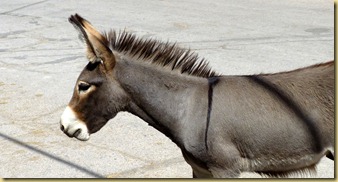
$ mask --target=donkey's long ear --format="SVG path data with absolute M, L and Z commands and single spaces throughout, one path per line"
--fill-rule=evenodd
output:
M 89 61 L 93 63 L 103 61 L 104 64 L 107 69 L 111 69 L 114 67 L 115 63 L 115 58 L 112 52 L 109 48 L 109 43 L 107 39 L 101 34 L 86 20 L 77 14 L 69 16 L 69 22 L 73 24 L 73 25 L 79 32 L 79 37 L 86 43 L 87 47 L 87 57 Z

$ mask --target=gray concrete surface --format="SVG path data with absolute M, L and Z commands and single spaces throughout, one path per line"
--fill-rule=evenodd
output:
M 141 36 L 173 41 L 197 51 L 202 56 L 209 60 L 214 69 L 228 75 L 267 73 L 289 70 L 313 64 L 332 60 L 334 55 L 334 43 L 333 2 L 325 0 L 274 0 L 270 1 L 258 0 L 215 0 L 211 1 L 195 0 L 151 0 L 143 1 L 131 0 L 79 1 L 71 0 L 67 1 L 37 0 L 24 1 L 1 0 L 0 5 L 0 161 L 0 177 L 13 178 L 40 178 L 79 177 L 83 178 L 100 177 L 136 177 L 187 178 L 191 178 L 191 169 L 184 161 L 178 148 L 171 141 L 141 120 L 127 113 L 121 113 L 96 134 L 92 135 L 90 141 L 82 142 L 69 138 L 59 130 L 59 118 L 71 96 L 75 80 L 86 63 L 83 45 L 77 38 L 77 33 L 67 19 L 71 14 L 78 13 L 86 18 L 101 30 L 118 29 L 125 29 Z M 311 177 L 330 178 L 334 176 L 334 163 L 324 158 L 318 166 L 318 173 L 314 175 L 294 175 L 298 177 Z M 255 174 L 247 173 L 240 177 L 260 177 Z

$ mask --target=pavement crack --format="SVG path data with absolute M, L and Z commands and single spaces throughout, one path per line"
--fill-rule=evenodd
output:
M 60 112 L 60 110 L 62 110 L 67 106 L 59 106 L 52 110 L 49 110 L 49 112 L 44 113 L 37 116 L 33 118 L 27 119 L 27 121 L 36 121 L 44 117 L 51 115 L 55 113 Z
M 330 35 L 323 35 L 319 36 L 292 36 L 286 37 L 288 36 L 281 37 L 283 36 L 269 37 L 265 37 L 245 38 L 227 38 L 225 39 L 221 38 L 217 40 L 210 40 L 192 41 L 180 42 L 180 44 L 207 44 L 228 43 L 234 43 L 234 45 L 242 45 L 261 44 L 265 44 L 291 42 L 295 42 L 316 41 L 332 41 L 332 36 Z
M 113 151 L 119 153 L 124 156 L 132 159 L 141 161 L 147 163 L 151 163 L 152 161 L 138 157 L 133 155 L 126 152 L 120 151 L 122 150 L 112 149 L 108 147 L 104 147 L 97 145 L 96 145 L 92 143 L 89 143 L 87 144 L 93 147 L 99 148 L 105 150 Z
M 31 63 L 31 65 L 40 65 L 55 64 L 62 63 L 70 61 L 74 61 L 76 59 L 84 57 L 82 55 L 80 56 L 73 56 L 60 58 L 52 61 L 39 63 Z
M 14 9 L 12 9 L 12 10 L 0 13 L 1 15 L 5 15 L 9 13 L 11 13 L 18 10 L 25 9 L 25 8 L 33 6 L 39 4 L 44 3 L 50 0 L 43 0 L 45 1 L 41 1 L 34 3 L 30 4 Z
M 176 158 L 172 158 L 158 162 L 151 162 L 150 164 L 139 167 L 134 168 L 120 172 L 104 175 L 108 178 L 114 178 L 130 176 L 132 174 L 134 174 L 139 171 L 149 171 L 161 168 L 169 167 L 178 163 L 185 163 L 185 161 L 180 157 L 174 157 Z
M 70 161 L 64 159 L 56 155 L 28 144 L 24 142 L 10 136 L 0 132 L 0 137 L 22 147 L 29 150 L 44 156 L 61 163 L 68 166 L 69 167 L 74 168 L 82 172 L 94 177 L 99 178 L 105 178 L 105 177 L 98 173 L 92 170 L 82 166 Z

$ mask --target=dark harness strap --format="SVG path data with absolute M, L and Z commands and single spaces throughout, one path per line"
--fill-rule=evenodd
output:
M 320 152 L 323 148 L 323 145 L 322 145 L 320 132 L 313 119 L 307 113 L 306 115 L 306 111 L 302 109 L 302 107 L 298 104 L 285 92 L 272 83 L 262 77 L 257 76 L 259 75 L 256 75 L 252 76 L 248 76 L 249 79 L 260 85 L 278 98 L 280 99 L 280 101 L 293 111 L 300 120 L 303 121 L 310 133 L 314 142 L 314 144 L 313 148 L 316 152 Z
M 208 108 L 206 124 L 205 135 L 205 146 L 207 151 L 208 151 L 208 147 L 207 140 L 208 132 L 210 121 L 210 117 L 212 109 L 213 89 L 215 86 L 219 81 L 219 77 L 209 77 L 208 80 Z
M 323 147 L 321 141 L 321 137 L 320 132 L 317 127 L 315 123 L 311 117 L 307 115 L 305 111 L 291 98 L 283 91 L 268 81 L 262 78 L 263 77 L 253 76 L 249 76 L 247 77 L 272 93 L 279 98 L 282 102 L 283 103 L 292 110 L 293 110 L 297 117 L 305 123 L 305 125 L 309 130 L 313 138 L 314 143 L 315 143 L 313 147 L 315 151 L 319 152 L 321 151 Z M 206 124 L 205 135 L 205 145 L 207 152 L 208 150 L 208 142 L 207 144 L 208 138 L 208 133 L 210 122 L 210 118 L 212 109 L 213 95 L 213 89 L 215 86 L 219 81 L 219 77 L 212 77 L 208 78 L 208 108 Z

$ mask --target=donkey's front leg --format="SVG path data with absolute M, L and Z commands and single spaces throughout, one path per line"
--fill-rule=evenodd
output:
M 192 172 L 193 176 L 193 178 L 199 178 L 198 175 L 199 174 L 195 174 L 197 173 L 193 170 Z
M 218 142 L 219 139 L 215 139 L 212 143 L 209 143 L 210 148 L 209 149 L 209 155 L 211 159 L 209 161 L 207 165 L 209 170 L 214 178 L 238 178 L 243 170 L 244 170 L 243 166 L 246 166 L 247 161 L 241 157 L 240 151 L 237 148 L 231 141 L 226 141 Z
M 194 168 L 192 172 L 193 174 L 193 178 L 213 178 L 212 174 L 210 172 L 208 173 L 202 172 L 198 170 L 194 170 Z

